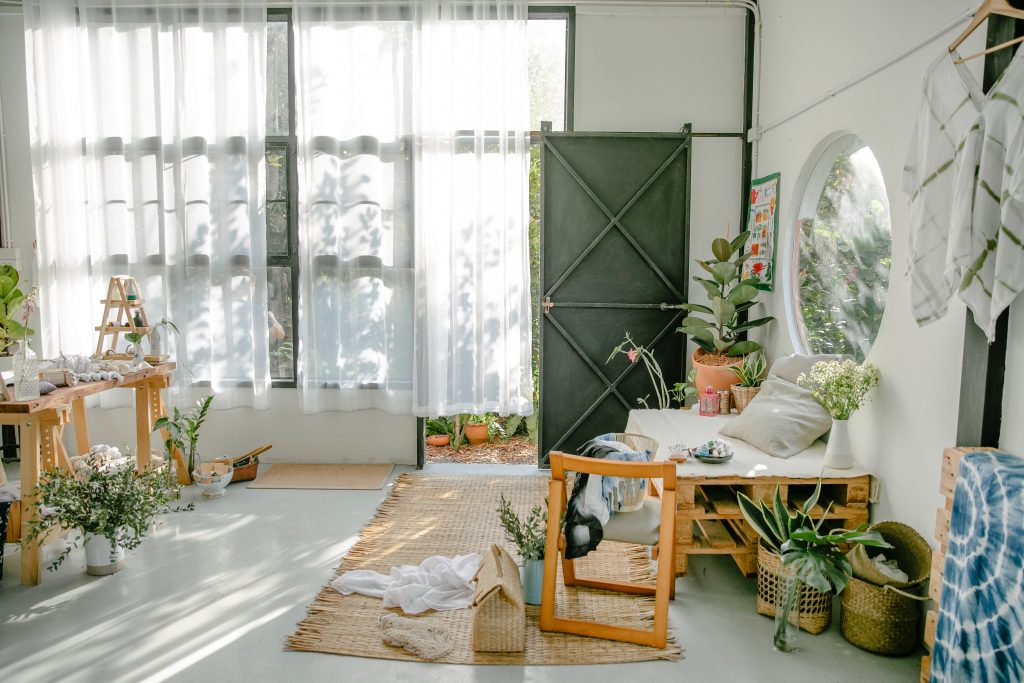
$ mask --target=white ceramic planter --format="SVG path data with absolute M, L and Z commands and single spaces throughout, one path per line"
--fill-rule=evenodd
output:
M 829 437 L 824 464 L 829 467 L 837 469 L 848 469 L 853 466 L 852 449 L 849 433 L 848 420 L 833 419 L 831 431 Z
M 123 569 L 125 565 L 123 548 L 118 547 L 111 554 L 111 544 L 105 536 L 85 533 L 86 573 L 95 576 L 103 576 L 115 573 Z

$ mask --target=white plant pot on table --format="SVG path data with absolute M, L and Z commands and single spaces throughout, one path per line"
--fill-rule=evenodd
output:
M 826 449 L 825 466 L 837 469 L 850 469 L 853 465 L 852 449 L 849 432 L 848 420 L 842 420 L 834 418 Z
M 111 543 L 105 536 L 85 533 L 86 573 L 90 575 L 103 576 L 115 573 L 123 569 L 125 565 L 124 548 L 116 547 L 112 553 Z

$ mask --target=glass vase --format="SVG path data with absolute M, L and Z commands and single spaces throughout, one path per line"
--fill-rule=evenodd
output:
M 777 578 L 775 620 L 775 628 L 773 642 L 775 649 L 784 652 L 791 652 L 796 650 L 796 642 L 799 629 L 799 605 L 802 582 L 783 570 Z
M 40 395 L 38 360 L 35 353 L 29 348 L 26 340 L 17 340 L 18 347 L 15 352 L 13 369 L 14 375 L 14 392 L 16 401 L 28 401 L 38 399 Z

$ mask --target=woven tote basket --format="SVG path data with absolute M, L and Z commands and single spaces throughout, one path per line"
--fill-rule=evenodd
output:
M 476 577 L 475 595 L 472 607 L 473 629 L 472 635 L 473 649 L 478 652 L 519 652 L 525 649 L 525 612 L 519 570 L 511 556 L 498 545 L 492 545 L 490 551 L 484 555 Z
M 731 388 L 733 399 L 733 404 L 738 413 L 742 413 L 750 402 L 759 392 L 762 387 L 742 387 L 734 384 Z
M 639 510 L 643 505 L 647 484 L 646 478 L 621 478 L 622 495 L 621 504 L 615 508 L 616 512 L 633 512 Z M 634 451 L 649 451 L 652 458 L 657 452 L 659 444 L 655 439 L 638 434 L 626 433 L 613 433 L 614 440 L 624 444 Z
M 922 536 L 910 527 L 897 522 L 883 521 L 870 526 L 868 530 L 877 531 L 893 548 L 887 549 L 856 546 L 847 554 L 855 574 L 841 596 L 841 632 L 848 641 L 860 648 L 876 654 L 898 656 L 910 654 L 917 648 L 920 616 L 920 602 L 929 599 L 918 594 L 931 569 L 931 548 Z M 871 558 L 883 552 L 887 558 L 896 560 L 899 567 L 908 574 L 908 582 L 897 582 L 890 579 L 876 569 Z
M 758 614 L 771 617 L 775 617 L 779 577 L 783 569 L 781 557 L 759 542 L 758 550 L 756 610 Z M 804 585 L 801 589 L 799 604 L 799 628 L 813 634 L 820 634 L 830 626 L 832 612 L 832 595 Z

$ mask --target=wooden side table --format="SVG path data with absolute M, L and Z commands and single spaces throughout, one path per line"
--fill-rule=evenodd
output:
M 40 582 L 41 543 L 28 541 L 28 533 L 35 514 L 33 492 L 43 472 L 56 467 L 69 468 L 69 457 L 61 439 L 66 424 L 74 425 L 76 450 L 83 454 L 90 449 L 85 401 L 87 397 L 115 388 L 129 388 L 135 391 L 137 446 L 137 466 L 141 469 L 150 464 L 152 426 L 156 418 L 165 413 L 161 390 L 168 387 L 175 363 L 164 363 L 126 375 L 122 383 L 112 380 L 79 384 L 73 387 L 63 387 L 32 401 L 0 401 L 0 425 L 18 426 L 21 433 L 21 454 L 20 471 L 21 491 L 20 538 L 22 547 L 21 558 L 21 582 L 29 586 Z M 180 478 L 187 475 L 180 453 L 174 452 Z

